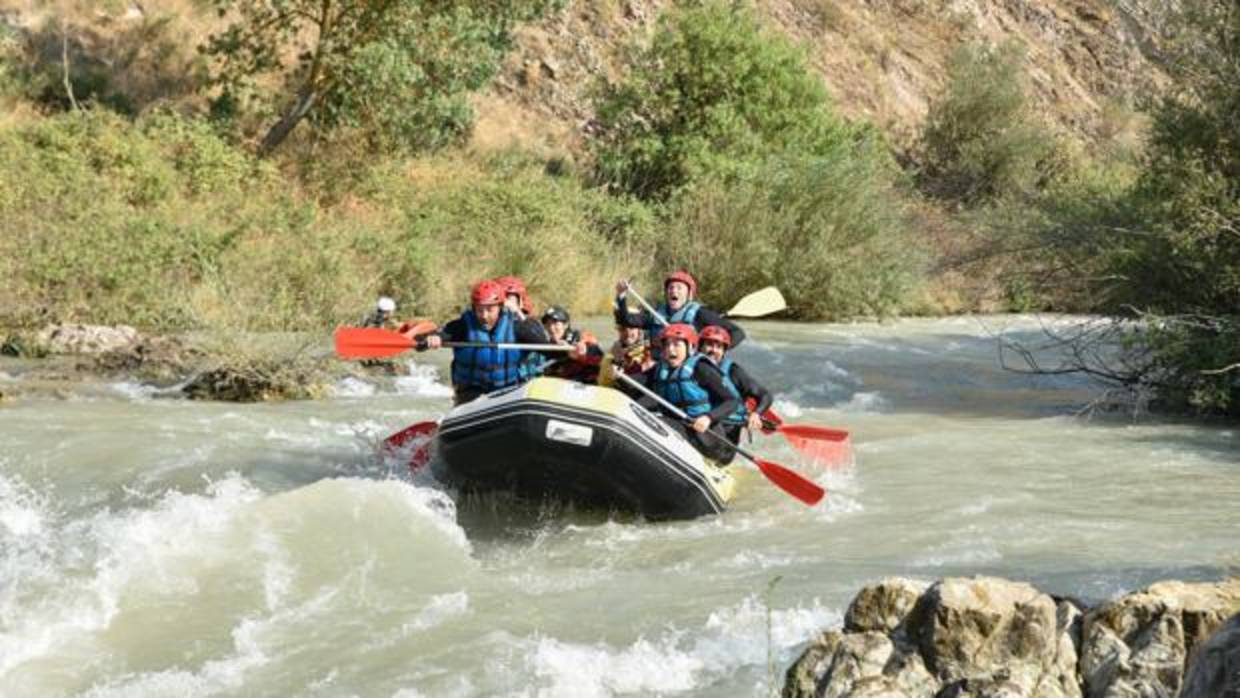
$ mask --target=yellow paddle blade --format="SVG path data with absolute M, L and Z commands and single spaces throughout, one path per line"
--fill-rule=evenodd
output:
M 760 317 L 768 315 L 784 310 L 787 306 L 784 298 L 777 288 L 770 286 L 749 294 L 738 301 L 725 315 L 733 317 Z

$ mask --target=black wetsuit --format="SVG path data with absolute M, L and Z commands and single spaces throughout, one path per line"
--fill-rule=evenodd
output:
M 714 364 L 707 360 L 702 360 L 697 363 L 692 376 L 694 382 L 708 393 L 712 407 L 707 414 L 711 421 L 709 432 L 715 436 L 695 432 L 688 423 L 668 413 L 659 401 L 634 389 L 628 390 L 643 408 L 662 414 L 666 422 L 706 457 L 723 465 L 729 464 L 735 456 L 735 450 L 727 443 L 723 420 L 737 409 L 738 402 L 724 384 L 722 375 Z M 645 373 L 629 376 L 644 386 L 653 388 L 658 368 L 658 364 Z M 622 387 L 624 383 L 618 383 L 616 387 Z
M 742 401 L 752 397 L 756 402 L 756 406 L 750 412 L 761 414 L 771 407 L 773 396 L 771 392 L 755 380 L 736 362 L 732 362 L 729 371 L 729 377 L 740 394 Z M 733 444 L 738 444 L 745 425 L 731 424 L 725 424 L 724 429 L 726 435 Z

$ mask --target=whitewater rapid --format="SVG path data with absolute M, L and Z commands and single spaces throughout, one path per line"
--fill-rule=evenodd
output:
M 412 422 L 437 417 L 449 406 L 444 357 L 416 356 L 410 377 L 343 381 L 326 400 L 262 405 L 194 404 L 132 381 L 83 386 L 65 399 L 26 400 L 0 407 L 0 695 L 9 696 L 648 696 L 750 696 L 768 693 L 810 637 L 840 624 L 849 599 L 864 584 L 891 574 L 922 578 L 981 573 L 1024 579 L 1050 591 L 1101 600 L 1163 578 L 1214 579 L 1239 565 L 1240 442 L 1232 429 L 1175 421 L 1073 416 L 1093 388 L 1077 378 L 1016 376 L 995 365 L 995 320 L 952 318 L 873 325 L 754 324 L 738 359 L 781 395 L 776 407 L 789 421 L 849 428 L 858 451 L 856 467 L 827 471 L 805 462 L 782 440 L 762 439 L 755 449 L 804 473 L 830 490 L 823 504 L 808 509 L 745 469 L 734 508 L 720 517 L 660 524 L 554 506 L 525 506 L 497 497 L 457 500 L 430 477 L 377 454 L 380 439 Z M 1036 335 L 1041 320 L 1003 319 L 1003 331 Z

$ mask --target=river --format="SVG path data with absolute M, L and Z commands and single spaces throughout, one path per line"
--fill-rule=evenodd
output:
M 849 601 L 862 585 L 886 576 L 1001 575 L 1095 602 L 1164 578 L 1217 579 L 1240 565 L 1240 442 L 1233 428 L 1119 415 L 1075 417 L 1095 388 L 1075 376 L 1033 377 L 1007 372 L 997 365 L 994 333 L 1033 340 L 1043 321 L 1030 317 L 957 318 L 846 325 L 755 323 L 736 357 L 781 396 L 775 407 L 788 421 L 848 428 L 856 446 L 856 466 L 826 471 L 804 462 L 779 438 L 762 438 L 754 449 L 813 478 L 830 490 L 823 504 L 806 508 L 742 465 L 739 499 L 725 515 L 687 522 L 651 523 L 553 507 L 525 508 L 493 497 L 457 503 L 427 476 L 375 456 L 379 440 L 411 422 L 439 416 L 449 405 L 444 356 L 417 355 L 414 375 L 394 381 L 345 381 L 328 400 L 255 405 L 188 402 L 133 383 L 82 383 L 64 399 L 28 399 L 0 407 L 0 696 L 611 696 L 766 696 L 807 641 L 822 629 L 839 626 Z

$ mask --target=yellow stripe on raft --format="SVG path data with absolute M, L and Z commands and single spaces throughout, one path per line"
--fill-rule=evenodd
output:
M 530 382 L 527 394 L 527 398 L 576 407 L 586 408 L 616 416 L 623 414 L 627 399 L 624 395 L 613 389 L 602 389 L 577 382 L 562 379 L 545 377 L 536 379 Z

